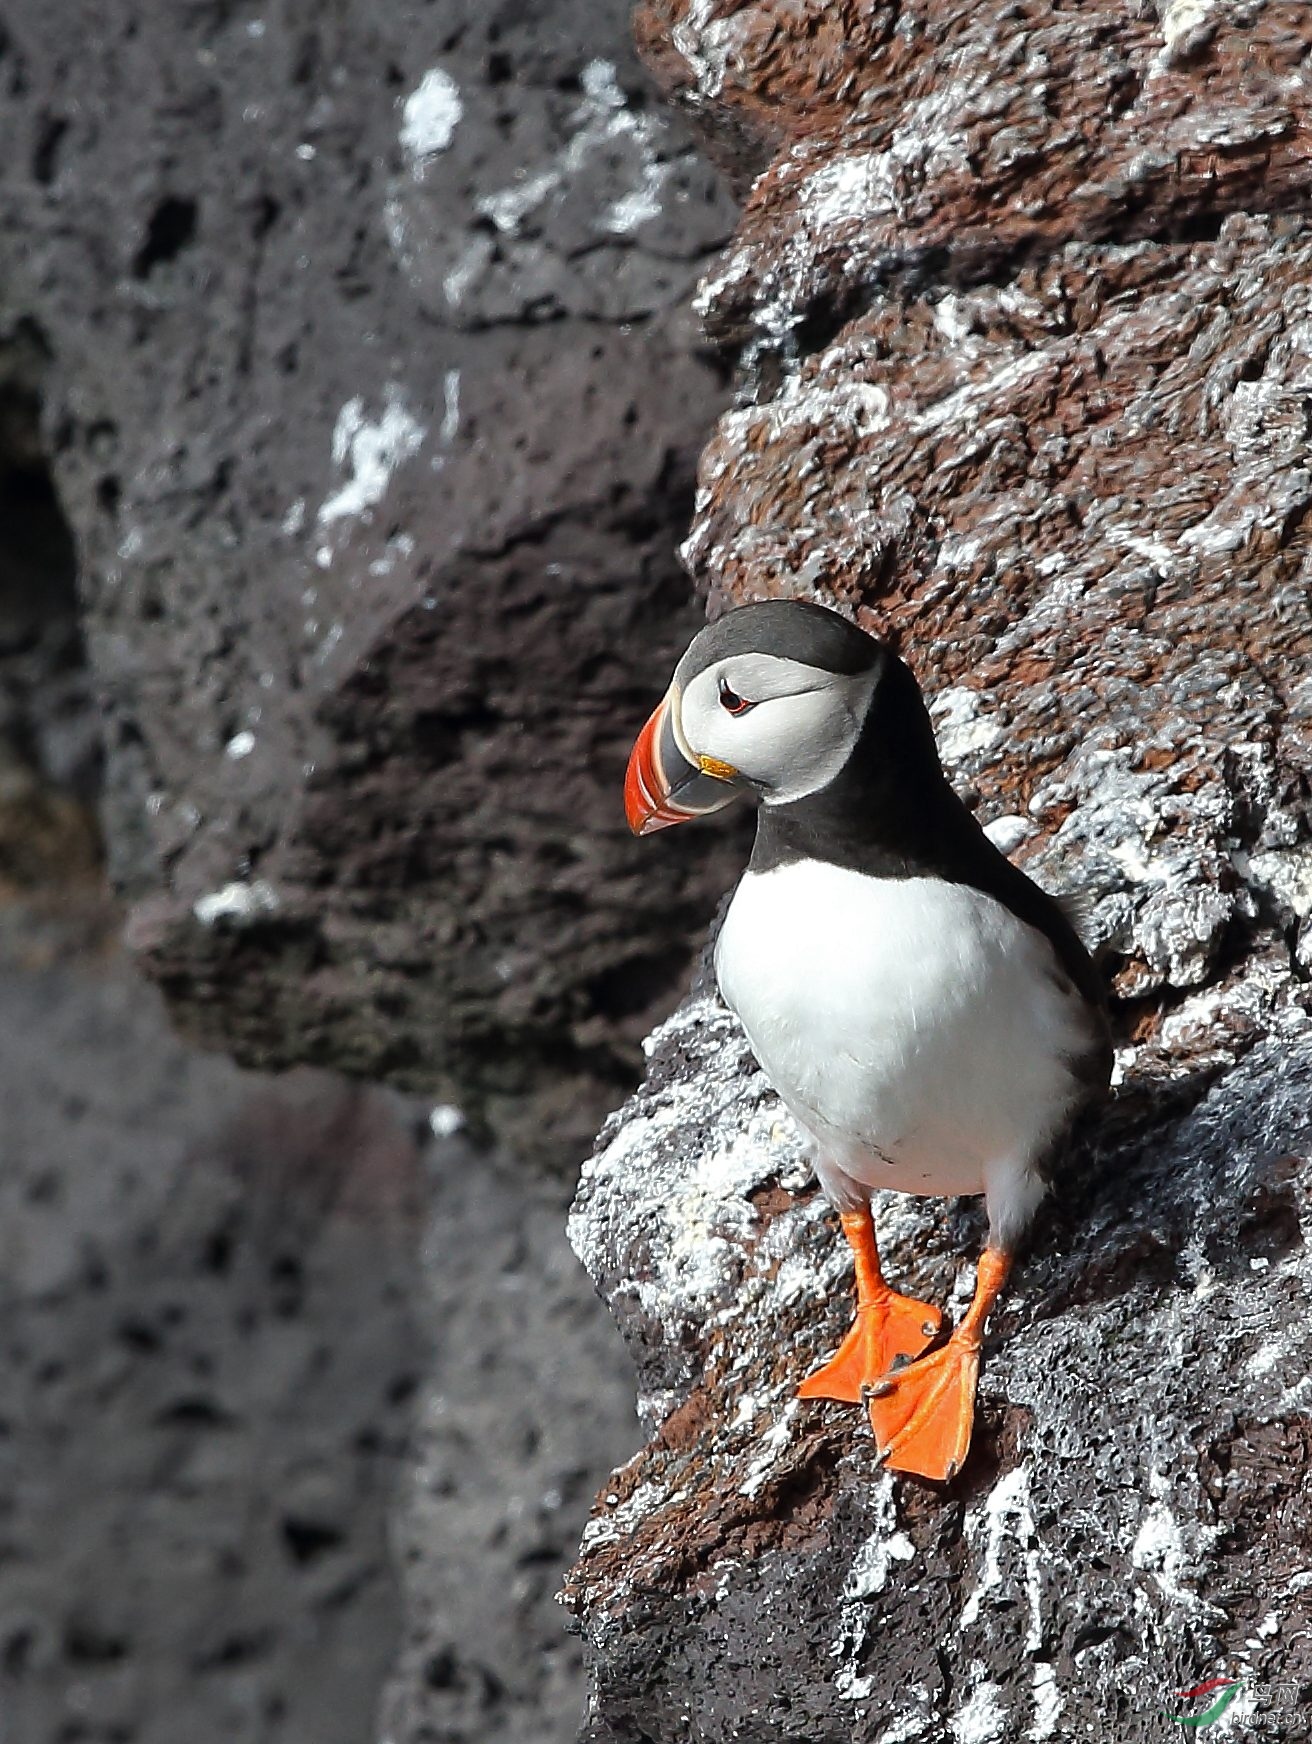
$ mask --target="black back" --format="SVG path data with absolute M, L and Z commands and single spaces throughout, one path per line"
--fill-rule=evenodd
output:
M 790 804 L 760 807 L 750 870 L 762 871 L 803 858 L 836 864 L 876 877 L 936 876 L 973 888 L 993 898 L 1049 940 L 1063 969 L 1096 1012 L 1106 1011 L 1104 981 L 1061 907 L 996 848 L 950 785 L 940 763 L 929 717 L 913 674 L 890 650 L 866 637 L 881 667 L 861 734 L 845 767 L 827 787 Z

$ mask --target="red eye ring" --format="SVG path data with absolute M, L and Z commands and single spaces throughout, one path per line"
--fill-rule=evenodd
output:
M 733 716 L 741 715 L 747 712 L 753 707 L 754 703 L 739 696 L 722 680 L 719 690 L 719 699 L 722 707 Z

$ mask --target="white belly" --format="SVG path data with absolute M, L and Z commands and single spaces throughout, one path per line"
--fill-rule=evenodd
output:
M 1086 1043 L 1087 1017 L 1046 939 L 982 892 L 933 878 L 880 879 L 819 862 L 801 861 L 742 878 L 716 945 L 716 972 L 724 998 L 741 1020 L 762 1067 L 787 1106 L 817 1140 L 822 1177 L 829 1163 L 864 1185 L 933 1194 L 981 1193 L 1008 1177 L 1026 1175 L 1065 1120 L 1078 1091 L 1067 1060 Z

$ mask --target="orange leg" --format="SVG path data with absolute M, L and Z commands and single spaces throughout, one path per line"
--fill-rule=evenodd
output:
M 842 1229 L 854 1253 L 858 1304 L 854 1324 L 833 1359 L 806 1378 L 797 1390 L 800 1398 L 829 1398 L 857 1404 L 863 1399 L 863 1390 L 889 1373 L 897 1356 L 916 1357 L 937 1336 L 942 1316 L 937 1308 L 894 1292 L 882 1278 L 871 1212 L 868 1207 L 841 1215 Z
M 980 1352 L 985 1321 L 1010 1272 L 1011 1256 L 990 1245 L 981 1254 L 974 1297 L 969 1311 L 943 1347 L 888 1376 L 869 1391 L 869 1414 L 882 1460 L 888 1468 L 940 1481 L 954 1477 L 964 1462 L 971 1440 Z

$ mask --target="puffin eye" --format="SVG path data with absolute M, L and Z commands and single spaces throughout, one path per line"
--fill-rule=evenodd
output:
M 740 715 L 749 711 L 756 704 L 741 697 L 730 688 L 726 681 L 721 679 L 719 690 L 719 700 L 723 708 L 732 715 Z

